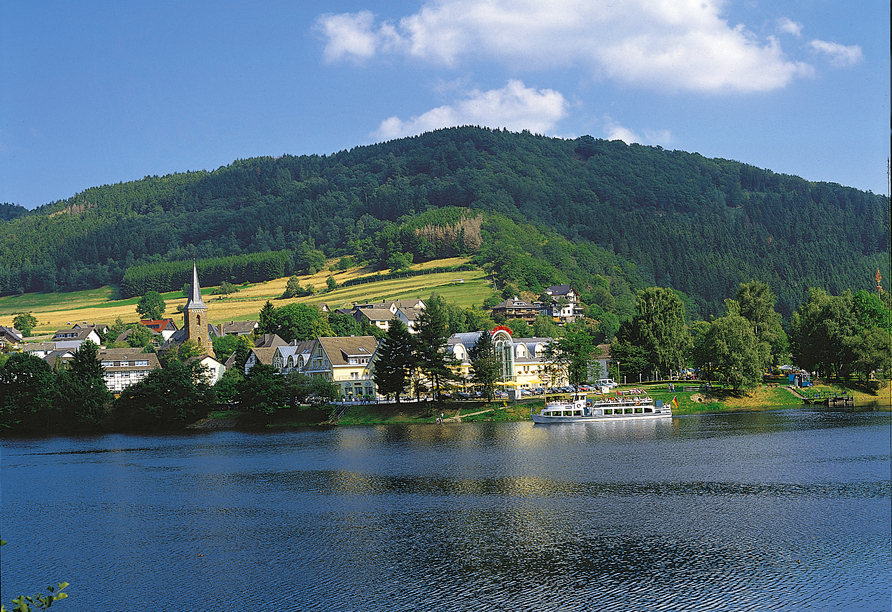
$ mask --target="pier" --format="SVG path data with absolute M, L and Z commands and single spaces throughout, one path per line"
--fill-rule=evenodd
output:
M 832 405 L 854 405 L 854 397 L 848 393 L 824 391 L 806 392 L 800 391 L 799 393 L 805 404 L 821 404 L 829 406 Z

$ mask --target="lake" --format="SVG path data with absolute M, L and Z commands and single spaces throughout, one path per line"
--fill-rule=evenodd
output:
M 70 598 L 54 605 L 53 610 L 380 610 L 889 610 L 892 605 L 892 484 L 892 420 L 889 413 L 799 408 L 773 411 L 679 417 L 647 422 L 534 425 L 528 422 L 330 428 L 270 433 L 216 431 L 160 436 L 107 435 L 94 437 L 2 441 L 2 458 L 2 602 L 68 580 Z

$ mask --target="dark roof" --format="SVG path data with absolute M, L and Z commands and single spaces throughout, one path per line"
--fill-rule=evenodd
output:
M 255 348 L 275 348 L 279 346 L 284 346 L 289 344 L 276 334 L 264 334 L 255 339 Z
M 549 286 L 545 291 L 553 296 L 561 296 L 566 294 L 572 291 L 572 287 L 569 285 L 556 285 L 554 286 Z
M 230 322 L 221 324 L 220 326 L 223 335 L 232 334 L 243 334 L 245 335 L 253 333 L 258 326 L 258 321 L 232 321 Z

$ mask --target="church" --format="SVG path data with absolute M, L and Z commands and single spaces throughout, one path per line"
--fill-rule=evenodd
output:
M 214 357 L 214 351 L 212 341 L 212 336 L 217 334 L 216 328 L 210 324 L 208 317 L 208 307 L 202 300 L 196 265 L 193 261 L 193 276 L 189 296 L 183 310 L 184 319 L 182 328 L 176 332 L 160 347 L 161 351 L 175 349 L 188 340 L 193 340 L 200 348 L 201 354 Z

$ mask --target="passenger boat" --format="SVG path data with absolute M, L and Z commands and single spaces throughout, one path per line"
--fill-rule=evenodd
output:
M 612 398 L 608 397 L 591 400 L 580 394 L 568 400 L 559 400 L 546 403 L 545 407 L 538 413 L 530 412 L 534 423 L 544 424 L 557 423 L 600 422 L 620 420 L 636 420 L 672 417 L 672 404 L 664 404 L 662 400 L 654 400 L 643 393 L 639 394 L 629 394 Z

